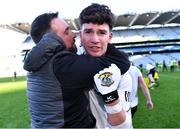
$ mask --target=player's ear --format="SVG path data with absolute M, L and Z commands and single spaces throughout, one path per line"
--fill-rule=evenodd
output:
M 111 42 L 113 34 L 112 33 L 111 31 L 109 34 L 109 42 Z

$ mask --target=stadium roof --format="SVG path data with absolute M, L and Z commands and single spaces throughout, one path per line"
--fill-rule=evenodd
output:
M 180 23 L 180 10 L 171 10 L 173 11 L 161 12 L 148 12 L 140 14 L 135 13 L 131 14 L 125 14 L 116 16 L 116 22 L 114 27 L 121 27 L 130 28 L 134 26 L 139 26 L 144 27 L 152 25 L 165 25 L 173 23 L 179 25 Z M 0 25 L 0 27 L 6 28 L 9 29 L 23 33 L 28 34 L 30 29 L 30 23 L 16 23 L 12 24 L 6 24 Z M 80 28 L 80 24 L 78 18 L 74 18 L 76 19 L 65 19 L 69 24 L 72 29 L 76 31 L 78 31 Z

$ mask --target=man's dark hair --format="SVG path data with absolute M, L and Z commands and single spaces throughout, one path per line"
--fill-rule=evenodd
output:
M 58 12 L 54 13 L 46 13 L 42 14 L 35 18 L 36 19 L 32 22 L 30 34 L 33 40 L 36 44 L 40 41 L 44 34 L 49 31 L 51 27 L 50 24 L 51 20 L 58 17 Z
M 94 3 L 84 9 L 82 11 L 80 14 L 79 18 L 81 25 L 85 23 L 91 23 L 101 25 L 105 23 L 109 25 L 111 31 L 114 25 L 115 19 L 114 15 L 111 11 L 108 6 L 104 5 L 96 4 L 98 3 Z

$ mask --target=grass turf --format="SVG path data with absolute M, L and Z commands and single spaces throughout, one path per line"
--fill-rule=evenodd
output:
M 135 115 L 133 121 L 135 129 L 136 128 L 180 128 L 180 121 L 179 123 L 180 117 L 180 72 L 173 72 L 175 73 L 167 72 L 163 72 L 165 73 L 160 73 L 160 86 L 155 88 L 154 90 L 150 90 L 153 101 L 155 106 L 153 110 L 148 110 L 146 107 L 146 102 L 144 97 L 140 89 L 138 93 L 139 97 L 139 103 L 138 110 Z M 30 122 L 29 118 L 29 114 L 27 105 L 26 92 L 25 93 L 26 88 L 26 84 L 25 77 L 19 77 L 15 80 L 12 79 L 14 78 L 0 78 L 0 128 L 29 128 Z
M 15 80 L 12 78 L 0 78 L 0 117 L 0 128 L 28 128 L 29 126 L 30 121 L 29 118 L 29 114 L 27 104 L 26 94 L 25 90 L 26 88 L 26 84 L 25 77 L 19 77 Z
M 164 73 L 160 73 L 160 80 L 159 78 L 160 85 L 159 87 L 155 87 L 155 89 L 154 90 L 150 90 L 152 99 L 154 103 L 154 109 L 152 110 L 148 110 L 146 107 L 146 102 L 145 97 L 144 97 L 142 92 L 140 90 L 141 90 L 140 88 L 138 94 L 139 96 L 139 103 L 138 110 L 135 115 L 133 120 L 134 122 L 134 127 L 137 128 L 180 128 L 180 121 L 179 123 L 180 117 L 180 72 L 173 72 L 175 73 L 169 72 L 162 72 Z

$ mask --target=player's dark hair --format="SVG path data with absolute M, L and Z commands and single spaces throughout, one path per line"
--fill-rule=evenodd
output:
M 109 25 L 110 30 L 112 30 L 112 29 L 114 25 L 115 19 L 114 15 L 111 11 L 109 7 L 105 5 L 101 5 L 96 3 L 94 3 L 84 9 L 82 11 L 80 14 L 79 18 L 81 25 L 85 23 L 91 23 L 101 25 L 105 23 Z

